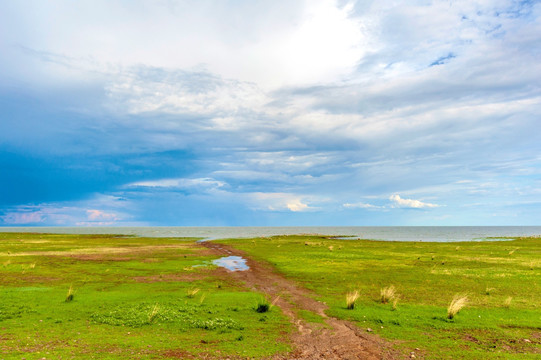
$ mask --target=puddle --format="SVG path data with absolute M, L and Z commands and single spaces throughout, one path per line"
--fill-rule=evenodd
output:
M 218 266 L 223 267 L 231 271 L 245 271 L 249 269 L 249 267 L 246 263 L 246 261 L 244 258 L 237 256 L 229 256 L 227 257 L 223 257 L 219 259 L 214 260 L 213 263 Z

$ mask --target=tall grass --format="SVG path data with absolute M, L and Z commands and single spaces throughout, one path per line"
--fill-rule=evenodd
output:
M 73 300 L 74 296 L 74 291 L 72 286 L 70 286 L 70 288 L 68 290 L 65 300 L 65 302 L 71 302 Z
M 397 297 L 395 286 L 391 285 L 389 286 L 381 289 L 380 292 L 380 299 L 383 304 L 385 304 L 394 299 Z
M 467 305 L 468 301 L 468 297 L 464 295 L 462 295 L 456 294 L 449 305 L 447 309 L 447 318 L 449 319 L 453 319 L 460 311 L 462 309 Z
M 355 304 L 358 299 L 360 296 L 359 292 L 360 291 L 356 290 L 355 291 L 347 293 L 346 296 L 346 308 L 351 310 L 355 308 Z

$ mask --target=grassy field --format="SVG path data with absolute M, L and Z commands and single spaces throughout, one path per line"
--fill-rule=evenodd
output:
M 264 295 L 248 291 L 240 284 L 233 282 L 225 273 L 217 271 L 211 260 L 215 258 L 194 243 L 193 239 L 161 239 L 107 236 L 24 234 L 0 233 L 0 359 L 93 359 L 151 359 L 204 357 L 206 353 L 223 358 L 230 356 L 252 357 L 256 358 L 289 351 L 288 334 L 292 327 L 277 308 L 262 314 L 253 310 Z
M 0 233 L 0 359 L 67 359 L 71 358 L 129 359 L 203 358 L 208 355 L 218 358 L 259 358 L 290 352 L 291 324 L 278 308 L 259 314 L 255 309 L 265 296 L 252 291 L 213 265 L 211 250 L 196 245 L 195 239 L 126 237 L 110 235 L 60 235 Z M 362 329 L 387 338 L 408 357 L 413 352 L 417 358 L 438 359 L 538 359 L 541 354 L 541 239 L 529 238 L 506 241 L 455 243 L 406 243 L 357 240 L 334 240 L 319 236 L 279 236 L 270 238 L 224 240 L 220 241 L 244 251 L 253 259 L 271 265 L 288 278 L 313 291 L 315 297 L 329 305 L 327 315 L 353 321 Z M 467 304 L 451 320 L 446 309 L 456 293 L 468 297 Z M 312 324 L 322 322 L 321 317 L 305 309 L 298 309 L 299 316 Z M 357 291 L 359 295 L 352 310 L 346 308 L 346 295 Z M 381 298 L 381 290 L 393 286 L 394 292 L 384 304 Z
M 268 262 L 287 277 L 310 289 L 329 306 L 328 314 L 335 317 L 352 320 L 361 328 L 390 339 L 407 354 L 413 352 L 416 356 L 431 359 L 539 359 L 541 355 L 541 239 L 529 238 L 506 241 L 450 243 L 431 243 L 415 242 L 407 243 L 357 240 L 334 240 L 321 237 L 279 236 L 271 238 L 220 241 L 242 250 L 256 260 Z M 448 319 L 447 308 L 456 293 L 468 297 L 467 305 L 452 319 Z M 359 297 L 353 310 L 346 309 L 346 293 L 359 291 Z M 394 286 L 395 294 L 386 304 L 381 302 L 381 289 Z

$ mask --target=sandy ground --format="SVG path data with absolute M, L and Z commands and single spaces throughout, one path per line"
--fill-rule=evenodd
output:
M 313 295 L 306 289 L 299 286 L 292 281 L 277 273 L 269 266 L 254 261 L 241 251 L 228 246 L 208 241 L 198 243 L 220 256 L 240 256 L 246 259 L 250 269 L 246 271 L 233 271 L 223 270 L 230 276 L 245 283 L 247 287 L 267 294 L 269 299 L 274 299 L 275 303 L 297 328 L 291 339 L 294 346 L 294 351 L 286 356 L 278 356 L 273 359 L 286 359 L 401 359 L 406 358 L 392 348 L 390 343 L 370 333 L 363 331 L 351 323 L 325 315 L 327 307 L 324 303 L 314 300 Z M 300 318 L 297 312 L 302 309 L 310 311 L 320 315 L 324 318 L 325 324 L 309 323 Z

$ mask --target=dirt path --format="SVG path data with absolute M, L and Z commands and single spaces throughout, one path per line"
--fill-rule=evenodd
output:
M 252 289 L 266 293 L 272 299 L 277 299 L 275 305 L 281 308 L 283 312 L 296 326 L 298 330 L 293 336 L 294 351 L 286 356 L 279 356 L 274 359 L 364 359 L 368 360 L 377 359 L 400 359 L 405 358 L 392 349 L 389 343 L 374 335 L 362 331 L 349 322 L 330 317 L 325 314 L 327 307 L 324 303 L 314 300 L 308 290 L 299 287 L 293 282 L 278 274 L 270 267 L 252 260 L 243 252 L 237 249 L 210 241 L 199 243 L 219 256 L 241 256 L 246 259 L 250 269 L 246 271 L 228 272 L 230 276 L 242 281 Z M 310 311 L 323 317 L 326 325 L 309 323 L 301 319 L 297 312 L 302 309 Z

